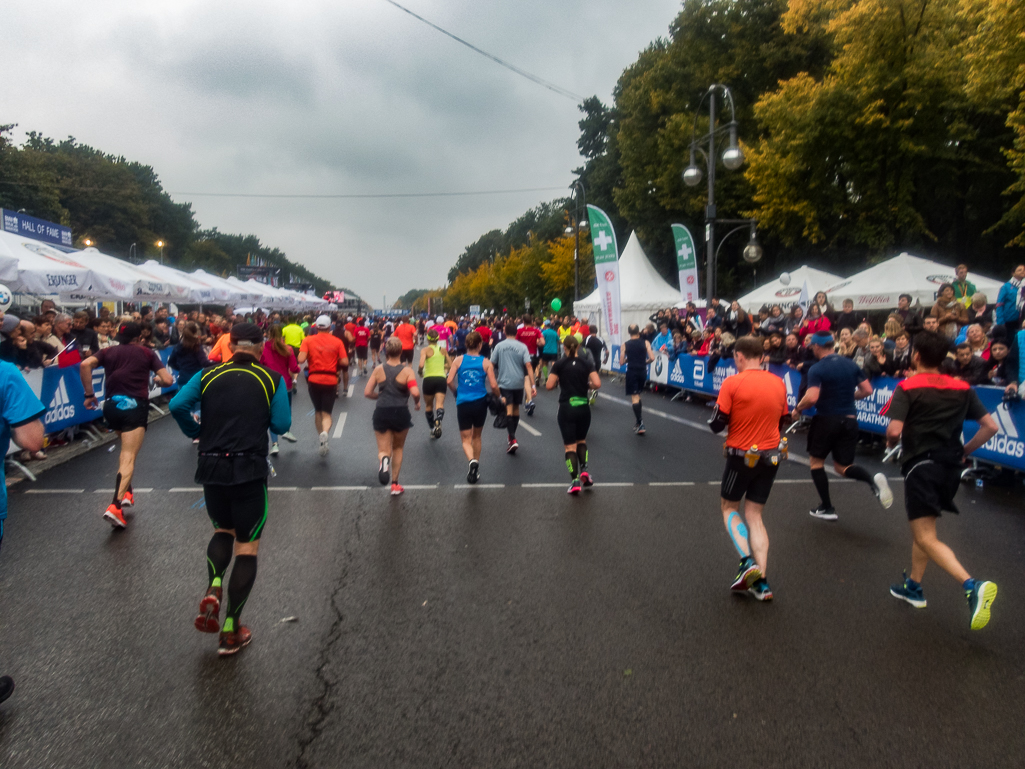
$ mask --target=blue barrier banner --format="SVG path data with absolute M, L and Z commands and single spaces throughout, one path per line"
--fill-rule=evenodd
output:
M 1019 401 L 1009 404 L 1003 402 L 1003 388 L 979 385 L 975 390 L 1001 430 L 972 456 L 979 460 L 1025 472 L 1025 402 Z M 684 355 L 672 359 L 664 354 L 657 354 L 655 362 L 649 365 L 648 378 L 651 382 L 716 397 L 725 377 L 737 373 L 731 359 L 719 361 L 714 370 L 709 371 L 707 357 Z M 859 427 L 862 431 L 883 435 L 890 421 L 880 413 L 892 396 L 899 380 L 888 377 L 878 377 L 871 381 L 873 392 L 871 396 L 856 402 Z M 801 383 L 801 375 L 788 366 L 770 364 L 768 370 L 783 379 L 786 385 L 788 404 L 792 410 L 796 405 Z M 613 371 L 623 372 L 626 368 L 620 363 L 618 346 L 613 346 L 610 365 Z M 966 442 L 979 430 L 976 422 L 966 421 L 962 438 Z M 808 416 L 815 412 L 809 409 Z
M 972 455 L 971 457 L 1018 470 L 1025 470 L 1025 403 L 1019 401 L 1009 404 L 1003 402 L 1003 388 L 979 385 L 975 390 L 984 405 L 999 427 L 998 433 Z M 966 421 L 964 427 L 962 437 L 964 441 L 970 440 L 978 430 L 978 424 L 973 421 Z

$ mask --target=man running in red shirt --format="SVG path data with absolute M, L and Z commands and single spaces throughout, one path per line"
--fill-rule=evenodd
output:
M 367 370 L 368 348 L 370 336 L 370 331 L 362 321 L 359 325 L 356 325 L 353 331 L 355 355 L 362 375 L 367 376 Z
M 394 335 L 400 339 L 402 346 L 402 351 L 400 357 L 401 362 L 412 365 L 413 359 L 413 354 L 417 332 L 416 327 L 410 324 L 407 316 L 403 316 L 394 331 Z
M 539 341 L 543 346 L 544 340 L 541 330 L 534 325 L 532 317 L 528 314 L 523 317 L 523 324 L 516 331 L 515 338 L 526 346 L 530 355 L 532 369 L 535 373 L 535 377 L 539 375 L 540 354 L 538 347 Z M 532 416 L 535 409 L 535 403 L 532 397 L 525 405 L 525 409 L 528 416 Z M 531 393 L 530 386 L 534 383 L 529 383 L 526 389 L 527 393 Z

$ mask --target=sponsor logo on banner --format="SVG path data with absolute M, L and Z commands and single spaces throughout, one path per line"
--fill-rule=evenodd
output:
M 48 406 L 47 412 L 44 416 L 44 424 L 49 425 L 53 423 L 68 420 L 74 418 L 76 410 L 69 397 L 65 379 L 61 377 L 53 397 Z
M 803 289 L 796 287 L 789 287 L 787 288 L 783 288 L 775 292 L 775 296 L 782 298 L 787 298 L 800 295 Z
M 693 377 L 696 383 L 702 383 L 705 377 L 706 366 L 705 365 L 705 360 L 701 358 L 694 358 Z
M 953 283 L 957 276 L 951 275 L 929 275 L 926 279 L 930 282 L 941 286 L 944 283 Z
M 826 290 L 827 294 L 841 289 L 850 284 L 851 280 L 847 280 L 837 284 L 833 286 Z
M 1025 442 L 1021 441 L 1019 433 L 1012 414 L 1006 403 L 1001 403 L 991 414 L 1000 429 L 982 448 L 1009 458 L 1022 459 L 1025 455 Z
M 613 282 L 615 279 L 615 273 L 612 271 L 606 271 L 604 274 L 605 280 L 608 282 Z

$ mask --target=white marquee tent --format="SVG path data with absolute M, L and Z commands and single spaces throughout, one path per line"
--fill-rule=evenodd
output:
M 867 269 L 835 284 L 826 290 L 831 304 L 839 309 L 844 299 L 852 299 L 856 310 L 884 310 L 897 308 L 899 294 L 909 294 L 912 298 L 912 304 L 919 304 L 928 309 L 935 303 L 940 285 L 954 280 L 954 271 L 952 267 L 908 254 L 902 254 Z M 990 303 L 995 303 L 1002 282 L 969 272 L 968 280 L 976 285 L 977 290 L 985 294 Z
M 632 324 L 636 323 L 642 327 L 649 321 L 649 317 L 661 309 L 683 305 L 679 289 L 674 287 L 659 275 L 644 253 L 635 233 L 631 234 L 619 260 L 621 299 L 621 327 L 624 331 Z M 598 319 L 599 335 L 608 340 L 608 328 L 601 305 L 598 289 L 573 304 L 573 315 L 580 318 Z
M 804 284 L 807 281 L 810 302 L 817 291 L 824 291 L 844 280 L 839 276 L 803 265 L 789 273 L 789 283 L 785 285 L 779 277 L 745 295 L 738 300 L 742 308 L 749 312 L 756 312 L 764 305 L 778 304 L 785 312 L 799 302 Z

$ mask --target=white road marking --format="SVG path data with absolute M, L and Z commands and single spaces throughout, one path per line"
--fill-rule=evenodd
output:
M 346 491 L 367 490 L 369 486 L 318 486 L 310 488 L 311 491 Z
M 355 385 L 354 384 L 350 384 L 347 391 L 347 398 L 353 398 L 355 389 Z
M 696 482 L 651 482 L 647 485 L 652 486 L 694 486 Z
M 631 487 L 635 485 L 633 482 L 600 482 L 595 484 L 596 486 L 607 487 Z
M 567 485 L 564 483 L 525 483 L 520 485 L 523 488 L 561 488 Z
M 528 423 L 521 420 L 519 426 L 531 434 L 536 437 L 541 437 L 542 433 L 538 430 L 533 427 Z
M 333 432 L 332 437 L 336 439 L 340 438 L 346 422 L 347 412 L 342 412 L 338 415 L 336 424 Z
M 203 493 L 203 487 L 173 487 L 168 490 L 169 493 L 177 493 L 181 492 L 190 493 Z
M 406 490 L 432 490 L 438 488 L 438 484 L 426 484 L 424 485 L 407 485 L 403 487 Z M 387 490 L 388 490 L 388 487 L 381 487 Z
M 153 488 L 134 488 L 132 493 L 148 493 L 153 491 Z M 110 489 L 97 489 L 93 492 L 98 494 L 101 493 L 108 494 L 112 493 Z
M 80 494 L 85 493 L 85 489 L 28 489 L 23 493 L 30 494 Z
M 292 486 L 290 487 L 268 487 L 268 491 L 297 491 L 299 487 Z
M 453 488 L 460 489 L 480 488 L 489 489 L 504 488 L 506 484 L 481 484 L 456 484 Z

